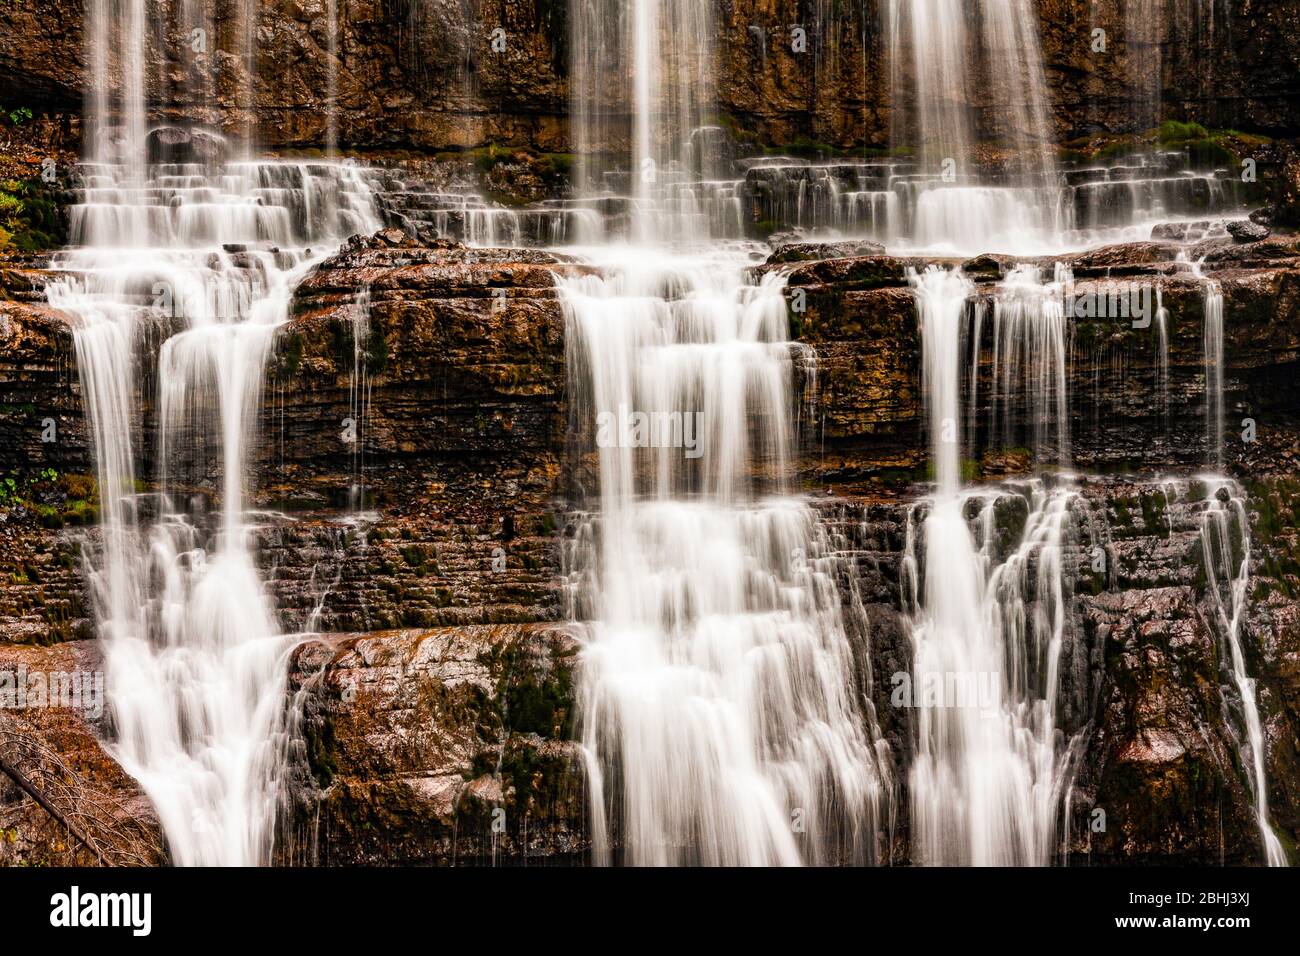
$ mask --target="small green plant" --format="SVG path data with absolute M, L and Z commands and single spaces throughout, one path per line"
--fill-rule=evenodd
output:
M 33 114 L 29 107 L 18 107 L 6 112 L 12 126 L 19 126 L 33 118 Z
M 15 249 L 21 252 L 35 252 L 56 247 L 63 242 L 64 225 L 61 221 L 57 200 L 39 180 L 0 180 L 0 252 Z

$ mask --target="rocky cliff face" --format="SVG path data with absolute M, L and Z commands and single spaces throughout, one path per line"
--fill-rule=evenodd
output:
M 587 852 L 585 775 L 578 746 L 573 741 L 573 671 L 577 663 L 577 642 L 561 627 L 505 625 L 326 636 L 299 649 L 289 683 L 303 698 L 300 806 L 291 839 L 282 844 L 285 861 L 327 865 L 478 864 L 527 861 L 580 863 Z
M 250 71 L 244 51 L 242 26 L 233 14 L 211 23 L 205 52 L 192 56 L 193 36 L 176 26 L 158 32 L 149 45 L 150 74 L 171 104 L 154 118 L 162 122 L 200 118 L 241 137 L 251 123 L 261 144 L 276 149 L 325 146 L 330 63 L 337 67 L 339 141 L 345 148 L 451 150 L 499 145 L 548 152 L 570 152 L 568 58 L 571 23 L 567 3 L 544 0 L 346 0 L 333 49 L 323 2 L 287 1 L 260 5 L 257 52 Z M 1121 4 L 1088 0 L 1036 0 L 1047 77 L 1060 142 L 1094 132 L 1143 130 L 1168 117 L 1286 136 L 1300 131 L 1300 41 L 1294 28 L 1299 9 L 1293 0 L 1216 0 L 1199 5 L 1167 0 L 1150 4 L 1152 21 L 1139 40 L 1129 41 Z M 712 0 L 716 5 L 719 108 L 726 123 L 759 146 L 822 145 L 843 148 L 887 145 L 892 113 L 884 3 L 782 2 L 778 0 Z M 0 9 L 0 102 L 61 114 L 79 112 L 88 83 L 82 6 L 69 0 L 41 0 Z M 1134 108 L 1135 86 L 1157 85 L 1164 105 L 1153 114 Z M 974 84 L 975 106 L 992 117 L 1006 112 L 1006 104 L 977 101 L 984 84 Z M 166 23 L 178 25 L 174 0 L 155 0 Z M 1105 50 L 1095 50 L 1094 30 L 1105 30 Z
M 325 632 L 296 653 L 289 690 L 302 714 L 283 859 L 304 863 L 580 861 L 586 851 L 584 771 L 573 741 L 574 676 L 581 633 L 564 620 L 563 549 L 580 463 L 565 449 L 564 316 L 553 287 L 553 273 L 585 267 L 538 252 L 421 245 L 392 233 L 352 243 L 304 282 L 268 372 L 257 500 L 280 515 L 265 522 L 261 557 L 285 627 Z M 1153 332 L 1115 319 L 1079 318 L 1072 324 L 1070 403 L 1074 459 L 1096 474 L 1079 485 L 1066 564 L 1073 612 L 1062 677 L 1062 727 L 1075 749 L 1071 858 L 1074 862 L 1258 862 L 1252 798 L 1221 692 L 1223 647 L 1199 548 L 1207 487 L 1166 481 L 1161 472 L 1194 473 L 1205 458 L 1202 355 L 1203 287 L 1173 262 L 1175 246 L 1149 242 L 1066 257 L 1082 292 L 1118 276 L 1158 284 L 1169 313 L 1169 408 L 1156 401 Z M 919 338 L 905 260 L 876 254 L 787 263 L 794 334 L 817 353 L 799 466 L 834 547 L 862 670 L 897 766 L 909 763 L 910 713 L 891 704 L 889 675 L 911 668 L 910 630 L 901 613 L 900 569 L 907 523 L 927 481 L 921 414 Z M 1274 822 L 1289 842 L 1300 824 L 1300 590 L 1293 471 L 1300 444 L 1292 387 L 1300 342 L 1299 249 L 1286 238 L 1241 245 L 1212 240 L 1195 250 L 1224 291 L 1229 422 L 1254 417 L 1258 440 L 1245 443 L 1229 429 L 1229 469 L 1241 478 L 1252 518 L 1251 603 L 1243 638 L 1251 673 L 1258 676 Z M 0 584 L 0 627 L 9 661 L 36 661 L 44 644 L 90 636 L 79 551 L 93 530 L 51 517 L 76 512 L 76 491 L 37 481 L 4 510 L 7 574 Z M 0 304 L 8 337 L 0 444 L 68 475 L 87 467 L 68 333 L 59 316 L 18 301 Z M 1032 408 L 1012 402 L 995 430 L 979 404 L 969 469 L 985 478 L 1024 479 L 1036 449 L 1006 444 L 1032 420 Z M 984 300 L 1015 261 L 984 257 L 964 263 Z M 47 448 L 31 438 L 37 406 L 55 408 L 64 440 Z M 909 859 L 905 791 L 890 857 Z M 1011 492 L 1001 511 L 1009 529 L 1024 518 L 1024 499 Z M 215 475 L 194 474 L 195 493 L 216 494 Z M 979 394 L 989 394 L 987 358 L 979 365 Z M 1106 812 L 1106 830 L 1094 830 L 1094 810 Z

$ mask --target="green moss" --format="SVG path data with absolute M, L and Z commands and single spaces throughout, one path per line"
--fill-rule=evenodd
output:
M 1185 146 L 1191 165 L 1197 168 L 1206 168 L 1233 165 L 1236 161 L 1236 156 L 1219 141 L 1207 138 L 1189 142 Z
M 498 680 L 496 698 L 500 703 L 500 720 L 503 727 L 516 734 L 536 734 L 544 738 L 564 740 L 572 737 L 575 706 L 573 695 L 574 671 L 572 662 L 566 658 L 547 661 L 537 659 L 524 641 L 508 643 L 496 652 L 494 666 L 500 675 Z
M 557 175 L 570 176 L 577 163 L 577 154 L 569 153 L 544 152 L 539 154 L 539 158 Z
M 86 475 L 61 473 L 52 467 L 33 472 L 12 472 L 0 478 L 0 509 L 21 507 L 32 512 L 43 527 L 56 529 L 69 525 L 92 525 L 98 518 L 98 492 L 95 478 Z
M 320 789 L 324 789 L 328 787 L 338 772 L 334 722 L 332 718 L 323 717 L 304 721 L 303 732 L 308 766 Z
M 1141 507 L 1143 516 L 1144 528 L 1148 533 L 1152 533 L 1165 523 L 1166 499 L 1164 493 L 1146 493 L 1141 498 Z
M 1252 521 L 1253 549 L 1260 562 L 1260 573 L 1255 579 L 1255 592 L 1261 600 L 1276 590 L 1291 600 L 1300 595 L 1300 535 L 1296 531 L 1300 524 L 1300 480 L 1281 476 L 1259 481 L 1250 481 L 1245 485 Z
M 1154 131 L 1156 141 L 1161 145 L 1171 145 L 1182 144 L 1192 140 L 1203 140 L 1209 137 L 1209 132 L 1201 124 L 1193 122 L 1182 122 L 1174 120 L 1167 120 Z
M 1116 161 L 1143 151 L 1142 145 L 1134 140 L 1126 140 L 1108 144 L 1095 152 L 1094 158 L 1099 161 Z

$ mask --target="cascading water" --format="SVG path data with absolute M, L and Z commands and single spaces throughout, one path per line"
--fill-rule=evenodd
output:
M 574 140 L 579 154 L 578 183 L 580 196 L 593 197 L 613 190 L 632 204 L 629 234 L 636 241 L 708 237 L 708 216 L 702 207 L 702 194 L 714 170 L 713 143 L 717 129 L 702 125 L 714 106 L 714 25 L 708 5 L 694 0 L 575 0 L 571 13 Z
M 745 282 L 745 249 L 664 246 L 709 236 L 711 219 L 700 198 L 709 161 L 710 131 L 697 125 L 709 108 L 712 24 L 706 5 L 682 0 L 642 0 L 616 9 L 592 0 L 575 10 L 575 115 L 587 189 L 604 193 L 620 171 L 633 177 L 630 234 L 641 246 L 596 252 L 603 274 L 561 278 L 576 428 L 595 429 L 600 509 L 582 518 L 571 557 L 575 617 L 590 618 L 579 709 L 591 784 L 595 858 L 643 864 L 794 864 L 877 860 L 892 788 L 890 756 L 858 691 L 858 664 L 847 636 L 832 552 L 811 508 L 791 491 L 791 351 L 782 279 L 770 274 L 757 285 Z M 632 115 L 622 161 L 609 120 L 621 107 L 596 92 L 622 82 L 595 72 L 605 62 L 629 64 L 622 110 Z
M 1132 93 L 1132 111 L 1136 128 L 1141 131 L 1149 130 L 1159 125 L 1161 107 L 1165 0 L 1129 0 L 1124 6 L 1123 31 L 1128 72 Z
M 1204 285 L 1204 309 L 1203 332 L 1207 458 L 1215 473 L 1202 477 L 1208 493 L 1201 531 L 1202 556 L 1218 636 L 1225 651 L 1221 664 L 1235 690 L 1235 701 L 1225 697 L 1225 707 L 1236 715 L 1244 733 L 1237 735 L 1241 764 L 1247 768 L 1267 866 L 1285 866 L 1289 863 L 1269 819 L 1264 743 L 1255 690 L 1257 682 L 1247 672 L 1241 638 L 1248 602 L 1251 567 L 1251 526 L 1244 493 L 1237 483 L 1223 475 L 1225 402 L 1224 395 L 1224 297 L 1219 283 L 1203 275 L 1200 263 L 1179 259 Z
M 121 189 L 93 184 L 74 216 L 74 234 L 92 241 L 65 254 L 54 265 L 67 276 L 51 282 L 46 292 L 51 304 L 77 318 L 74 335 L 87 414 L 91 423 L 102 507 L 101 545 L 92 558 L 92 577 L 119 761 L 139 780 L 158 810 L 175 863 L 255 864 L 268 861 L 276 812 L 285 657 L 293 641 L 279 633 L 255 564 L 251 541 L 255 528 L 246 511 L 246 487 L 266 359 L 298 279 L 343 235 L 378 226 L 365 218 L 364 184 L 346 167 L 249 164 L 209 178 L 199 169 L 157 168 L 151 179 L 126 191 L 148 195 L 125 216 Z M 157 501 L 140 492 L 142 345 L 151 333 L 166 336 L 157 358 Z M 218 518 L 210 519 L 201 489 L 210 466 L 220 473 Z M 357 208 L 312 209 L 321 192 L 343 194 L 353 189 Z M 257 248 L 230 253 L 230 243 L 251 243 Z
M 1155 318 L 1157 333 L 1157 352 L 1155 385 L 1160 405 L 1163 433 L 1162 439 L 1168 441 L 1169 412 L 1169 314 L 1163 303 L 1163 289 L 1156 287 L 1156 313 Z
M 590 757 L 597 861 L 606 862 L 616 845 L 633 864 L 790 864 L 873 860 L 889 785 L 888 753 L 866 736 L 833 567 L 811 509 L 788 493 L 791 365 L 782 283 L 775 277 L 747 287 L 735 262 L 654 258 L 641 249 L 609 275 L 562 279 L 577 414 L 597 424 L 600 510 L 584 523 L 576 559 L 578 590 L 592 613 L 580 704 L 583 742 Z
M 1256 695 L 1256 681 L 1248 675 L 1241 640 L 1241 633 L 1247 610 L 1250 580 L 1251 546 L 1250 522 L 1244 494 L 1236 482 L 1216 476 L 1205 477 L 1208 495 L 1201 528 L 1202 557 L 1218 635 L 1226 654 L 1220 666 L 1230 677 L 1236 696 L 1232 710 L 1237 712 L 1246 739 L 1239 743 L 1241 761 L 1247 770 L 1267 866 L 1288 866 L 1287 857 L 1270 823 L 1263 736 Z
M 1035 481 L 1024 488 L 980 493 L 963 491 L 961 475 L 961 343 L 973 285 L 959 273 L 933 268 L 912 276 L 923 343 L 923 374 L 937 490 L 909 519 L 904 569 L 906 606 L 913 619 L 912 705 L 915 710 L 916 751 L 910 777 L 913 860 L 926 865 L 1047 865 L 1054 858 L 1074 747 L 1062 747 L 1056 720 L 1059 668 L 1069 597 L 1063 578 L 1062 554 L 1074 492 Z M 1063 369 L 1065 343 L 1059 329 L 1060 285 L 1054 283 L 1034 294 L 1028 292 L 1029 275 L 1016 272 L 1001 288 L 999 336 L 1025 337 L 1025 369 Z M 1027 509 L 1024 532 L 1008 554 L 996 552 L 998 510 L 1009 507 Z M 1054 373 L 1030 378 L 1031 404 L 1042 406 L 1052 385 Z M 976 505 L 979 544 L 967 521 L 971 504 Z
M 1203 341 L 1206 388 L 1207 446 L 1210 465 L 1220 470 L 1223 465 L 1225 407 L 1224 403 L 1223 296 L 1218 282 L 1206 279 L 1205 284 L 1205 311 Z
M 552 242 L 594 242 L 612 236 L 645 240 L 733 238 L 793 230 L 827 238 L 866 237 L 900 250 L 972 255 L 992 250 L 1028 255 L 1148 239 L 1154 224 L 1243 214 L 1241 185 L 1229 170 L 1199 170 L 1185 153 L 1168 152 L 1111 163 L 1063 168 L 1058 159 L 1034 5 L 1027 0 L 894 0 L 881 6 L 891 87 L 891 157 L 866 160 L 845 156 L 814 161 L 782 155 L 750 156 L 709 118 L 716 114 L 710 63 L 717 37 L 706 4 L 669 0 L 575 0 L 571 21 L 573 133 L 577 156 L 577 198 L 528 212 L 552 225 L 581 212 Z M 821 49 L 842 24 L 831 5 L 819 4 L 812 20 L 814 71 L 835 58 L 835 49 Z M 764 52 L 770 39 L 759 24 L 749 30 Z
M 996 246 L 1007 251 L 1060 246 L 1068 222 L 1057 168 L 1035 14 L 1025 0 L 983 0 L 975 5 L 946 0 L 891 0 L 886 12 L 889 38 L 891 89 L 896 100 L 892 138 L 895 145 L 912 144 L 918 148 L 918 171 L 899 183 L 914 209 L 905 244 L 916 247 L 979 251 Z M 1002 139 L 1008 154 L 997 182 L 973 172 L 975 134 Z M 971 110 L 969 90 L 983 84 L 990 86 L 997 109 Z
M 104 662 L 116 758 L 139 781 L 159 813 L 171 859 L 180 865 L 269 863 L 280 794 L 287 655 L 295 640 L 280 632 L 253 554 L 256 519 L 247 509 L 251 464 L 266 361 L 298 280 L 345 236 L 378 227 L 366 184 L 356 168 L 331 164 L 174 162 L 146 165 L 142 4 L 132 3 L 120 56 L 124 72 L 118 110 L 100 93 L 91 115 L 93 163 L 85 165 L 83 194 L 71 214 L 71 248 L 57 258 L 46 294 L 51 304 L 72 316 L 79 373 L 93 444 L 102 514 L 98 540 L 87 556 Z M 89 34 L 96 62 L 113 32 L 107 5 L 94 6 Z M 222 144 L 218 137 L 203 133 L 207 146 Z
M 992 381 L 989 416 L 989 440 L 1000 439 L 1002 447 L 1015 447 L 1017 436 L 1010 419 L 1020 403 L 1027 405 L 1027 443 L 1038 461 L 1056 460 L 1064 468 L 1070 460 L 1066 363 L 1068 331 L 1062 297 L 1072 286 L 1074 280 L 1069 268 L 1057 262 L 1051 282 L 1044 282 L 1037 267 L 1023 265 L 1013 268 L 1004 279 L 993 302 Z M 977 326 L 973 337 L 971 382 L 974 390 L 980 371 L 980 330 Z
M 340 30 L 338 0 L 326 0 L 325 7 L 327 38 L 326 88 L 327 109 L 325 133 L 326 153 L 332 158 L 337 155 L 339 134 L 338 125 L 339 73 L 339 31 Z

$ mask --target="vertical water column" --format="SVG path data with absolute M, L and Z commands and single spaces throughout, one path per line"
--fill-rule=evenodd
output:
M 1051 279 L 1045 281 L 1038 267 L 1023 265 L 1014 267 L 1004 278 L 992 303 L 992 393 L 989 399 L 989 440 L 1000 440 L 1003 447 L 1029 446 L 1038 462 L 1055 460 L 1063 470 L 1070 465 L 1069 414 L 1069 384 L 1066 374 L 1068 329 L 1062 295 L 1074 282 L 1069 268 L 1057 262 Z M 980 344 L 977 333 L 972 348 L 972 382 L 979 374 Z M 1011 420 L 1022 410 L 1026 419 L 1023 443 Z
M 586 199 L 616 194 L 623 189 L 630 203 L 629 230 L 632 239 L 641 243 L 707 238 L 708 218 L 702 208 L 700 180 L 709 176 L 714 165 L 707 139 L 697 134 L 715 107 L 714 21 L 709 5 L 693 0 L 577 0 L 571 12 L 573 125 L 575 145 L 579 153 L 578 191 Z
M 1224 395 L 1224 305 L 1221 287 L 1214 279 L 1204 279 L 1204 326 L 1203 331 L 1204 369 L 1206 388 L 1206 435 L 1208 464 L 1214 469 L 1221 470 L 1223 466 L 1225 402 Z
M 919 161 L 916 171 L 904 174 L 894 186 L 914 205 L 910 223 L 895 238 L 917 247 L 976 253 L 990 248 L 1034 254 L 1059 245 L 1062 232 L 1071 226 L 1068 205 L 1063 203 L 1035 9 L 1025 0 L 982 0 L 977 4 L 940 0 L 892 0 L 887 9 L 892 106 L 891 139 L 894 148 L 914 147 Z M 976 169 L 976 146 L 988 145 L 996 161 Z
M 145 69 L 147 48 L 145 0 L 88 0 L 86 29 L 88 61 L 92 73 L 99 81 L 89 85 L 86 101 L 88 137 L 87 159 L 96 163 L 122 162 L 142 169 L 145 154 L 146 122 L 145 108 L 148 80 Z
M 893 101 L 891 140 L 895 146 L 913 142 L 918 148 L 921 166 L 924 171 L 936 171 L 947 158 L 954 161 L 960 174 L 972 156 L 973 124 L 967 97 L 969 47 L 967 29 L 968 5 L 958 0 L 890 0 L 888 11 L 890 60 L 890 85 Z
M 340 23 L 339 0 L 326 0 L 325 9 L 327 35 L 326 92 L 326 101 L 327 105 L 325 138 L 326 154 L 332 158 L 338 154 L 338 103 L 339 81 L 339 39 Z
M 1222 663 L 1236 691 L 1238 716 L 1245 739 L 1237 739 L 1241 762 L 1247 769 L 1266 863 L 1270 866 L 1287 866 L 1287 858 L 1269 820 L 1266 774 L 1264 769 L 1265 747 L 1256 694 L 1256 681 L 1248 675 L 1242 644 L 1242 632 L 1249 603 L 1252 533 L 1245 495 L 1235 481 L 1223 476 L 1225 407 L 1224 297 L 1219 282 L 1204 275 L 1200 263 L 1186 262 L 1190 271 L 1204 283 L 1204 310 L 1203 340 L 1205 385 L 1207 460 L 1214 473 L 1204 477 L 1209 492 L 1201 530 L 1202 560 L 1206 569 L 1207 587 L 1213 603 L 1216 631 L 1227 652 Z M 1242 551 L 1238 561 L 1235 547 Z
M 1245 732 L 1243 741 L 1239 740 L 1239 753 L 1255 803 L 1255 811 L 1266 864 L 1270 866 L 1288 866 L 1287 857 L 1270 822 L 1265 767 L 1264 739 L 1256 695 L 1256 681 L 1248 675 L 1241 641 L 1244 619 L 1248 609 L 1250 583 L 1251 547 L 1250 523 L 1244 494 L 1236 483 L 1226 478 L 1206 478 L 1208 495 L 1201 531 L 1202 555 L 1218 633 L 1228 654 L 1221 665 L 1228 672 L 1235 690 L 1240 722 Z
M 1063 558 L 1072 492 L 1034 481 L 1019 489 L 963 490 L 961 475 L 961 342 L 974 286 L 959 273 L 933 268 L 912 276 L 923 343 L 923 376 L 936 486 L 933 496 L 914 510 L 909 522 L 904 568 L 906 607 L 913 621 L 912 698 L 916 746 L 910 777 L 912 859 L 926 865 L 1044 865 L 1052 862 L 1063 796 L 1070 780 L 1069 747 L 1061 748 L 1056 719 L 1059 666 L 1069 610 Z M 1027 512 L 1020 539 L 1004 555 L 996 545 L 998 513 L 1005 506 Z M 1009 277 L 999 295 L 1024 300 L 1026 276 Z M 1029 340 L 1054 343 L 1044 350 L 1063 358 L 1064 341 L 1033 331 Z M 1039 309 L 1033 322 L 1050 324 L 1054 309 Z M 1059 287 L 1052 283 L 1041 295 L 1058 297 Z M 1022 300 L 1016 307 L 1030 321 Z M 1023 334 L 1012 326 L 1004 334 Z

